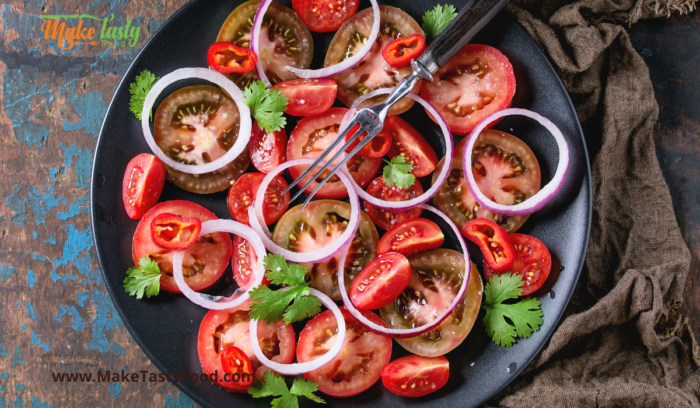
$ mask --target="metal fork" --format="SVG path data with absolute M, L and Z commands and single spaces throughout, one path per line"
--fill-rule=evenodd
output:
M 448 61 L 487 23 L 507 4 L 508 0 L 469 0 L 458 15 L 430 45 L 418 59 L 411 61 L 412 73 L 401 80 L 385 101 L 375 106 L 361 109 L 336 138 L 308 168 L 293 182 L 284 190 L 282 194 L 288 191 L 308 175 L 334 150 L 341 140 L 345 140 L 348 133 L 359 125 L 359 129 L 354 132 L 352 137 L 345 143 L 297 193 L 290 201 L 294 201 L 298 197 L 340 157 L 362 134 L 367 134 L 348 155 L 322 179 L 304 202 L 302 209 L 307 205 L 319 189 L 351 158 L 374 138 L 382 129 L 388 112 L 392 105 L 407 95 L 417 84 L 421 79 L 432 81 L 432 76 L 443 65 Z

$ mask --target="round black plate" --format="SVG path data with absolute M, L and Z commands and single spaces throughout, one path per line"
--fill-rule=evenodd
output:
M 590 168 L 583 135 L 573 106 L 563 86 L 547 60 L 532 40 L 518 24 L 501 13 L 471 42 L 491 45 L 499 49 L 510 59 L 516 73 L 517 89 L 512 106 L 533 110 L 549 118 L 562 130 L 570 149 L 571 161 L 565 186 L 552 202 L 529 219 L 520 231 L 538 237 L 550 250 L 554 258 L 553 287 L 540 296 L 545 323 L 530 339 L 519 340 L 512 348 L 499 347 L 489 340 L 479 319 L 464 343 L 447 355 L 451 366 L 450 378 L 446 386 L 431 395 L 416 399 L 401 398 L 387 391 L 380 382 L 358 396 L 346 399 L 326 398 L 330 405 L 342 407 L 420 405 L 440 407 L 481 405 L 508 384 L 528 364 L 549 338 L 564 310 L 577 282 L 585 257 L 591 222 L 591 193 Z M 140 301 L 128 296 L 123 287 L 124 272 L 132 266 L 131 241 L 138 222 L 128 218 L 124 210 L 121 195 L 122 176 L 128 161 L 137 154 L 150 151 L 142 135 L 140 124 L 129 110 L 129 85 L 142 70 L 148 69 L 160 77 L 180 67 L 206 66 L 206 49 L 215 39 L 222 23 L 240 0 L 228 1 L 193 0 L 171 17 L 149 41 L 135 60 L 115 93 L 102 126 L 95 154 L 91 188 L 91 213 L 97 256 L 109 293 L 128 330 L 147 355 L 163 373 L 201 372 L 196 350 L 199 325 L 206 311 L 183 297 L 165 293 L 154 298 Z M 520 117 L 504 119 L 497 127 L 521 137 L 534 151 L 542 167 L 543 183 L 551 179 L 557 164 L 558 152 L 553 138 L 542 128 Z M 269 399 L 255 400 L 247 395 L 229 393 L 208 382 L 178 382 L 181 389 L 205 407 L 254 406 L 269 407 Z M 230 218 L 224 193 L 202 196 L 185 192 L 167 182 L 160 200 L 185 199 L 201 204 L 223 218 Z M 441 151 L 439 132 L 420 107 L 415 107 L 405 117 Z M 389 0 L 380 3 L 399 7 L 419 21 L 423 13 L 441 1 Z M 332 35 L 314 35 L 315 47 L 314 67 L 320 66 Z M 230 280 L 221 282 L 210 293 L 232 292 Z M 394 343 L 393 358 L 406 353 L 398 344 Z M 479 265 L 478 250 L 473 246 L 470 251 Z M 362 0 L 361 9 L 370 6 L 368 1 Z M 291 119 L 288 130 L 293 129 L 295 121 Z M 460 8 L 465 1 L 457 1 L 456 7 Z M 291 7 L 289 0 L 281 3 Z

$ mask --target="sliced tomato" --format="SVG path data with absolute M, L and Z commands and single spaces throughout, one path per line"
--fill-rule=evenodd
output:
M 391 133 L 387 132 L 380 132 L 367 144 L 358 151 L 356 155 L 365 157 L 376 158 L 380 158 L 388 153 L 392 143 Z M 346 150 L 349 154 L 358 144 L 364 140 L 367 134 L 363 132 Z M 357 124 L 354 129 L 349 132 L 346 136 L 346 142 L 350 140 L 359 127 Z
M 422 97 L 432 104 L 446 121 L 451 131 L 459 135 L 466 136 L 485 118 L 492 114 L 509 106 L 515 92 L 516 82 L 512 66 L 507 58 L 498 50 L 490 46 L 474 44 L 467 44 L 434 75 L 437 81 L 424 83 L 420 93 Z M 492 122 L 489 126 L 495 125 L 499 120 Z
M 335 81 L 331 79 L 308 79 L 298 78 L 278 83 L 272 86 L 272 88 L 280 89 L 288 98 L 288 104 L 285 113 L 294 116 L 311 116 L 321 114 L 330 108 L 333 104 L 335 100 L 337 92 L 337 85 Z
M 236 235 L 233 239 L 231 264 L 234 278 L 239 287 L 244 288 L 253 282 L 257 272 L 257 263 L 258 259 L 250 243 L 240 236 Z M 264 276 L 261 284 L 268 286 L 271 282 Z
M 380 240 L 378 245 L 377 252 L 380 255 L 392 252 L 400 253 L 406 256 L 432 249 L 441 247 L 444 241 L 444 235 L 438 225 L 431 221 L 426 219 L 419 218 L 405 221 L 394 226 L 385 233 Z
M 257 62 L 257 55 L 250 48 L 243 48 L 229 42 L 216 42 L 209 47 L 207 58 L 208 65 L 214 70 L 221 73 L 246 73 L 254 69 Z
M 393 141 L 388 153 L 390 157 L 402 156 L 413 165 L 412 173 L 417 177 L 423 177 L 433 172 L 438 162 L 437 156 L 434 150 L 421 134 L 412 126 L 407 122 L 397 116 L 389 116 L 386 121 L 383 129 L 380 133 L 389 133 Z
M 388 390 L 396 394 L 407 397 L 420 397 L 436 391 L 445 385 L 449 377 L 449 361 L 444 356 L 434 357 L 424 357 L 415 355 L 411 355 L 395 360 L 383 368 L 382 375 L 382 382 Z
M 322 114 L 302 118 L 291 133 L 287 147 L 287 160 L 293 160 L 303 158 L 317 158 L 338 135 L 339 126 L 348 109 L 344 108 L 331 108 Z M 347 163 L 348 170 L 355 181 L 360 187 L 365 188 L 374 177 L 381 167 L 381 159 L 353 156 Z M 316 194 L 315 197 L 322 198 L 347 198 L 347 189 L 335 174 Z M 309 166 L 294 166 L 289 169 L 290 174 L 295 180 Z M 309 195 L 317 185 L 315 181 L 305 192 Z M 305 184 L 311 176 L 307 176 L 301 183 Z
M 259 187 L 266 174 L 263 173 L 246 173 L 229 189 L 228 200 L 229 211 L 238 222 L 249 225 L 249 219 L 248 208 L 255 204 L 256 196 Z M 288 207 L 290 198 L 290 193 L 280 194 L 288 185 L 284 179 L 280 176 L 275 176 L 269 184 L 264 196 L 263 209 L 263 214 L 266 224 L 270 225 L 276 221 L 285 212 Z
M 221 355 L 221 362 L 224 373 L 229 375 L 232 382 L 237 382 L 242 387 L 249 386 L 254 381 L 254 376 L 251 362 L 248 356 L 238 347 L 232 345 L 227 347 Z
M 389 253 L 377 257 L 363 269 L 353 282 L 350 288 L 349 293 L 350 298 L 357 309 L 377 309 L 385 306 L 395 300 L 408 285 L 411 277 L 411 270 L 410 265 L 406 257 L 398 253 Z
M 359 0 L 292 0 L 292 7 L 299 15 L 310 30 L 314 32 L 329 32 L 337 30 L 344 22 L 357 12 L 359 5 Z
M 422 210 L 419 206 L 406 210 L 388 210 L 380 208 L 365 202 L 365 210 L 374 223 L 381 228 L 388 230 L 394 226 L 407 220 L 420 217 Z M 380 176 L 371 183 L 366 192 L 374 197 L 388 201 L 405 201 L 419 196 L 423 193 L 423 189 L 417 179 L 412 186 L 407 189 L 401 189 L 395 186 L 391 187 L 387 186 L 382 177 Z
M 318 383 L 318 390 L 333 397 L 349 397 L 357 394 L 369 388 L 380 378 L 382 370 L 391 358 L 392 342 L 390 338 L 367 331 L 343 306 L 341 310 L 346 323 L 346 333 L 343 348 L 341 354 L 319 369 L 304 374 L 305 378 L 313 380 Z M 324 354 L 331 348 L 338 333 L 337 321 L 331 311 L 326 310 L 309 321 L 300 333 L 297 348 L 297 361 L 301 363 L 314 360 Z M 375 314 L 367 310 L 362 310 L 361 313 L 372 322 L 385 326 L 384 322 Z
M 514 251 L 509 238 L 509 234 L 504 229 L 494 222 L 487 219 L 478 218 L 468 222 L 461 230 L 463 236 L 478 246 L 483 254 L 485 263 L 496 273 L 500 273 L 512 269 L 515 258 Z
M 156 216 L 166 213 L 185 218 L 197 217 L 201 222 L 218 219 L 215 215 L 205 208 L 192 202 L 181 200 L 175 200 L 157 204 L 143 216 L 136 229 L 132 245 L 133 260 L 136 265 L 142 257 L 148 257 L 157 262 L 161 272 L 160 288 L 170 293 L 181 293 L 177 286 L 173 277 L 172 260 L 175 250 L 161 247 L 154 242 L 151 235 L 151 223 Z M 211 286 L 217 282 L 227 267 L 231 256 L 231 239 L 227 233 L 217 232 L 200 237 L 186 250 L 183 261 L 183 274 L 186 282 L 194 291 L 201 291 Z
M 163 213 L 155 217 L 151 222 L 151 239 L 158 245 L 165 248 L 180 250 L 184 250 L 190 247 L 197 239 L 201 230 L 201 222 L 197 217 L 185 218 L 180 217 L 167 213 Z
M 510 233 L 509 238 L 514 251 L 515 257 L 513 265 L 511 269 L 503 272 L 513 272 L 521 275 L 524 282 L 523 290 L 520 296 L 526 296 L 531 294 L 540 288 L 547 279 L 551 270 L 552 263 L 550 252 L 542 242 L 536 238 L 524 234 Z M 484 275 L 487 281 L 493 276 L 500 273 L 495 272 L 486 262 L 484 265 Z
M 389 43 L 382 51 L 382 55 L 385 61 L 391 66 L 397 68 L 403 68 L 409 66 L 411 61 L 421 55 L 425 48 L 425 37 L 421 34 L 415 34 L 410 36 L 397 38 Z
M 243 351 L 249 360 L 256 379 L 261 379 L 264 372 L 270 370 L 261 364 L 253 352 L 250 342 L 249 317 L 251 301 L 249 300 L 235 308 L 223 310 L 210 310 L 205 316 L 201 322 L 198 335 L 197 350 L 203 372 L 209 375 L 213 375 L 215 384 L 229 391 L 242 393 L 246 392 L 250 384 L 239 381 L 233 381 L 233 378 L 224 379 L 225 370 L 222 361 L 222 356 L 229 347 L 234 346 Z M 283 364 L 288 364 L 293 361 L 295 352 L 295 334 L 292 325 L 286 325 L 282 320 L 269 324 L 264 321 L 258 322 L 258 343 L 263 353 L 268 359 Z
M 283 127 L 279 130 L 271 133 L 266 132 L 259 127 L 256 120 L 253 126 L 249 147 L 251 161 L 256 169 L 261 172 L 267 174 L 286 160 L 287 133 Z
M 163 189 L 165 178 L 165 168 L 163 162 L 154 155 L 146 153 L 143 153 L 136 156 L 129 161 L 124 175 L 122 187 L 122 196 L 124 205 L 128 216 L 132 219 L 140 219 L 146 211 L 155 205 Z
M 478 137 L 472 155 L 472 171 L 478 186 L 485 195 L 499 204 L 510 205 L 521 202 L 537 193 L 540 189 L 540 167 L 534 154 L 526 144 L 516 137 L 507 133 L 491 129 L 485 129 Z M 470 220 L 477 218 L 484 218 L 492 220 L 509 232 L 514 232 L 527 220 L 528 216 L 506 216 L 494 214 L 479 206 L 469 190 L 462 167 L 465 138 L 457 144 L 454 150 L 452 169 L 450 174 L 433 199 L 435 206 L 443 212 L 461 229 Z M 433 184 L 442 168 L 443 158 L 433 174 Z

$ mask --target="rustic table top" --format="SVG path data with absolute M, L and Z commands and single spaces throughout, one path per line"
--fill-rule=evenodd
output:
M 92 406 L 194 407 L 194 402 L 170 383 L 141 382 L 141 372 L 159 373 L 127 332 L 108 295 L 95 260 L 88 205 L 89 181 L 96 138 L 109 102 L 121 78 L 143 43 L 187 0 L 158 1 L 140 0 L 60 0 L 55 4 L 41 0 L 12 0 L 2 3 L 0 63 L 2 93 L 0 115 L 1 166 L 0 191 L 0 355 L 0 408 L 30 406 L 34 408 Z M 700 149 L 696 144 L 700 118 L 697 94 L 700 88 L 697 50 L 700 45 L 698 15 L 640 23 L 631 28 L 632 42 L 648 63 L 662 110 L 656 135 L 659 159 L 673 196 L 675 212 L 694 257 L 688 286 L 684 311 L 690 317 L 696 334 L 700 328 L 700 295 L 697 254 L 700 247 L 697 180 Z M 57 41 L 43 38 L 53 15 L 85 15 L 101 18 L 115 16 L 106 23 L 84 16 L 73 39 L 60 48 Z M 140 374 L 137 382 L 93 382 L 55 383 L 55 373 L 95 373 L 101 370 Z M 138 41 L 132 48 L 128 43 L 115 45 L 89 38 L 98 36 L 102 26 L 120 27 L 129 24 L 140 29 Z M 81 18 L 72 18 L 66 28 L 74 27 Z M 66 31 L 63 40 L 72 36 Z

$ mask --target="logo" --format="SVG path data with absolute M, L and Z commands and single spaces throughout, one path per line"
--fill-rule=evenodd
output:
M 139 25 L 132 26 L 132 20 L 128 20 L 124 26 L 118 27 L 111 24 L 114 19 L 114 13 L 108 17 L 100 18 L 85 14 L 80 15 L 45 15 L 41 16 L 45 20 L 40 27 L 45 40 L 56 40 L 60 49 L 70 49 L 77 45 L 98 45 L 110 47 L 134 47 L 138 42 L 140 31 Z M 78 26 L 73 26 L 67 25 L 63 19 L 78 19 Z M 99 21 L 101 25 L 98 38 L 98 32 L 89 20 Z

